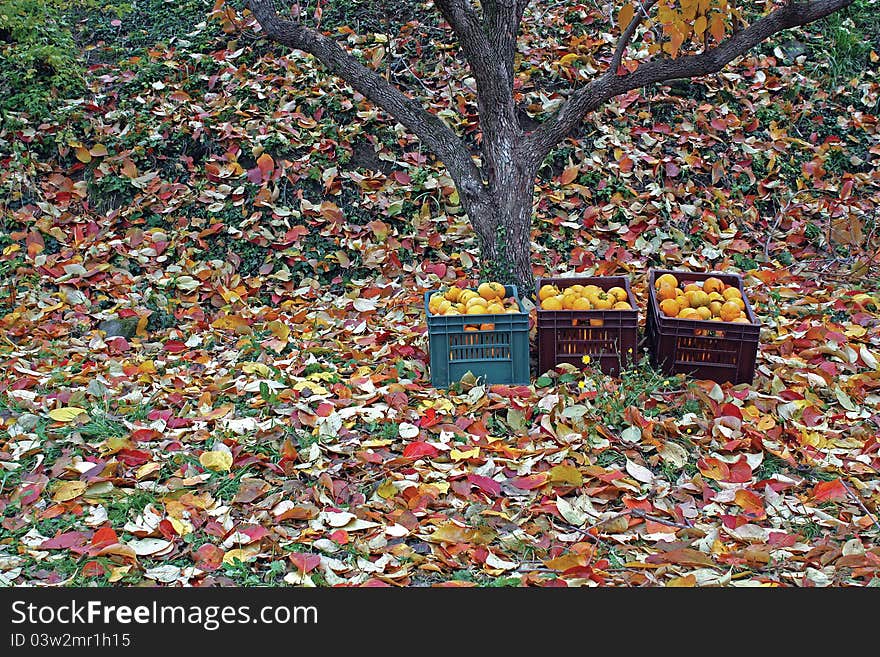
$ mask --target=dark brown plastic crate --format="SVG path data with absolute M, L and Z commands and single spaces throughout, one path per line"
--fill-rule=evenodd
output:
M 646 335 L 652 362 L 666 374 L 689 374 L 697 378 L 713 380 L 717 382 L 749 383 L 753 381 L 761 325 L 758 321 L 745 294 L 740 275 L 716 272 L 697 272 L 651 269 L 648 276 L 649 297 L 646 324 Z M 655 278 L 667 273 L 673 274 L 681 285 L 691 282 L 701 282 L 714 276 L 726 284 L 735 286 L 742 292 L 746 315 L 751 324 L 673 318 L 667 317 L 660 311 L 655 292 Z
M 543 373 L 562 363 L 569 363 L 580 368 L 584 368 L 583 357 L 588 354 L 592 363 L 598 364 L 604 373 L 614 375 L 637 362 L 638 316 L 636 301 L 631 291 L 628 278 L 623 276 L 603 277 L 573 277 L 539 278 L 537 282 L 537 291 L 545 284 L 554 284 L 561 290 L 574 285 L 595 285 L 604 290 L 617 286 L 625 289 L 632 310 L 542 310 L 538 301 L 537 312 L 537 340 L 539 373 Z

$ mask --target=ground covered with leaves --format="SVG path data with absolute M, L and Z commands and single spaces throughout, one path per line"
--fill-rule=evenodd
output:
M 440 392 L 430 386 L 423 293 L 461 278 L 477 280 L 476 246 L 446 171 L 414 139 L 306 57 L 271 46 L 217 3 L 180 2 L 54 4 L 9 0 L 0 31 L 4 72 L 22 96 L 3 107 L 0 153 L 0 585 L 115 585 L 848 586 L 880 586 L 880 291 L 876 210 L 880 197 L 878 27 L 872 3 L 864 2 L 817 27 L 769 42 L 717 77 L 633 91 L 592 116 L 540 170 L 534 236 L 537 273 L 627 274 L 644 310 L 647 267 L 740 272 L 763 327 L 754 383 L 734 385 L 659 375 L 647 362 L 617 378 L 572 368 L 533 373 L 531 386 L 489 386 L 466 380 Z M 328 3 L 322 25 L 337 32 L 370 63 L 418 94 L 462 134 L 477 140 L 476 110 L 467 75 L 429 9 L 413 1 L 394 26 L 359 3 Z M 608 64 L 612 36 L 605 17 L 588 3 L 537 9 L 521 42 L 520 93 L 526 122 L 559 104 L 561 90 Z M 15 45 L 31 33 L 19 25 L 37 5 L 65 26 L 54 62 Z M 27 51 L 38 63 L 12 61 Z

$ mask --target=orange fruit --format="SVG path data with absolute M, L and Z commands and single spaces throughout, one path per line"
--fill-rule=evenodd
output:
M 678 281 L 674 275 L 670 274 L 663 274 L 655 279 L 655 288 L 659 289 L 661 285 L 668 285 L 674 288 L 678 288 Z
M 575 284 L 566 289 L 578 294 L 582 294 L 584 290 L 584 286 L 579 284 Z
M 734 303 L 739 307 L 741 311 L 745 311 L 745 303 L 743 299 L 739 297 L 732 297 L 728 302 Z
M 614 297 L 604 292 L 592 296 L 591 302 L 596 309 L 610 309 L 616 301 Z
M 604 325 L 604 321 L 601 319 L 590 319 L 590 326 L 593 327 L 601 327 Z
M 574 310 L 583 311 L 593 309 L 590 301 L 583 297 L 577 297 L 574 301 L 572 308 Z
M 724 297 L 720 293 L 716 291 L 711 291 L 708 295 L 710 302 L 713 301 L 721 301 L 721 302 L 725 301 Z
M 542 310 L 563 310 L 562 299 L 558 296 L 553 296 L 542 300 L 541 305 Z
M 678 318 L 680 319 L 701 319 L 699 312 L 693 308 L 685 308 L 680 311 Z
M 547 298 L 552 296 L 556 296 L 559 292 L 555 285 L 549 284 L 544 284 L 540 289 L 538 295 L 539 300 L 543 301 Z
M 488 304 L 487 308 L 487 312 L 491 314 L 497 314 L 504 313 L 505 311 L 503 304 L 497 301 L 493 301 Z
M 733 320 L 734 323 L 740 323 L 751 324 L 751 321 L 745 316 L 741 316 Z
M 696 308 L 698 315 L 699 313 L 700 318 L 704 320 L 708 320 L 712 318 L 712 313 L 708 306 L 701 306 Z
M 607 292 L 608 294 L 613 296 L 618 301 L 626 301 L 628 297 L 626 290 L 622 287 L 616 286 L 610 288 Z
M 470 289 L 465 289 L 460 292 L 458 299 L 458 302 L 462 303 L 466 303 L 471 299 L 479 297 L 479 296 L 474 290 Z
M 481 331 L 490 331 L 494 330 L 495 326 L 494 323 L 484 323 L 479 326 Z
M 660 309 L 666 316 L 671 317 L 677 317 L 681 309 L 676 299 L 664 299 L 660 304 Z
M 721 292 L 724 288 L 725 284 L 719 278 L 715 277 L 711 277 L 706 279 L 703 283 L 702 289 L 707 293 L 716 292 Z
M 665 284 L 659 287 L 656 294 L 657 297 L 660 301 L 668 299 L 674 299 L 677 295 L 677 289 Z
M 452 307 L 452 303 L 448 300 L 444 299 L 438 303 L 437 308 L 437 312 L 440 314 L 444 314 Z
M 742 294 L 737 287 L 729 286 L 723 290 L 722 295 L 725 300 L 729 300 L 733 298 L 741 298 Z
M 685 295 L 688 299 L 690 307 L 695 308 L 708 305 L 710 301 L 707 293 L 699 289 L 695 290 L 686 291 Z
M 690 301 L 688 296 L 684 292 L 678 291 L 681 292 L 677 295 L 676 300 L 681 308 L 687 308 L 691 306 Z
M 712 300 L 708 306 L 712 316 L 719 316 L 720 314 L 723 303 L 722 301 Z
M 629 302 L 625 301 L 619 301 L 612 306 L 612 310 L 631 310 L 632 308 Z
M 728 301 L 723 304 L 719 315 L 724 322 L 731 322 L 740 316 L 740 309 L 739 305 L 732 301 Z
M 460 312 L 459 311 L 459 310 L 455 308 L 451 308 L 443 314 L 447 316 L 454 315 L 460 315 L 464 313 Z
M 458 287 L 450 287 L 445 293 L 445 298 L 452 302 L 457 302 L 463 290 Z
M 590 295 L 595 294 L 602 292 L 601 288 L 593 284 L 590 284 L 583 287 L 582 291 L 582 295 L 588 298 Z
M 685 293 L 693 291 L 702 291 L 702 289 L 700 285 L 692 282 L 685 285 L 683 289 L 684 289 Z
M 488 301 L 504 298 L 505 294 L 504 286 L 496 282 L 487 282 L 479 285 L 477 291 L 480 297 Z
M 569 310 L 573 309 L 574 303 L 579 297 L 574 293 L 565 293 L 562 298 L 563 309 Z

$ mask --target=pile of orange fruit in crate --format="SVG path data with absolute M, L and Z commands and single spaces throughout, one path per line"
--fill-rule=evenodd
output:
M 480 284 L 476 289 L 453 286 L 445 290 L 432 294 L 429 299 L 428 308 L 431 314 L 444 316 L 467 315 L 492 315 L 522 312 L 515 297 L 506 297 L 506 287 L 499 282 L 486 282 Z M 478 325 L 465 325 L 465 330 L 494 330 L 494 323 L 483 323 Z
M 555 285 L 551 284 L 541 286 L 538 295 L 542 310 L 631 310 L 632 306 L 627 300 L 628 295 L 625 289 L 621 287 L 612 287 L 606 291 L 595 285 L 584 285 L 576 284 L 561 290 Z
M 672 318 L 698 320 L 741 323 L 751 323 L 745 311 L 746 306 L 739 289 L 735 286 L 726 284 L 718 278 L 712 276 L 701 283 L 689 282 L 682 285 L 674 275 L 667 273 L 655 278 L 655 294 L 660 310 L 664 316 Z

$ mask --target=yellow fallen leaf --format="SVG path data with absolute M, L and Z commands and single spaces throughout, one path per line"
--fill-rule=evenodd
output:
M 576 467 L 565 465 L 558 465 L 551 468 L 550 473 L 550 481 L 553 483 L 565 483 L 576 486 L 583 485 L 583 476 Z
M 201 465 L 207 469 L 220 472 L 228 471 L 232 468 L 233 459 L 231 453 L 224 451 L 208 451 L 202 453 L 199 458 Z
M 132 566 L 130 564 L 125 566 L 113 567 L 108 578 L 108 582 L 113 583 L 119 581 L 131 570 Z
M 234 315 L 224 315 L 217 318 L 211 325 L 214 328 L 224 330 L 232 330 L 238 333 L 250 333 L 252 330 L 246 319 L 240 316 Z
M 386 480 L 379 487 L 377 490 L 378 495 L 384 499 L 389 499 L 397 494 L 397 489 L 390 480 Z
M 246 562 L 254 559 L 259 552 L 259 546 L 255 544 L 256 545 L 250 545 L 244 548 L 238 548 L 227 551 L 224 555 L 223 562 L 233 566 L 236 559 L 242 562 Z
M 77 418 L 81 414 L 86 413 L 85 409 L 77 407 L 59 407 L 61 408 L 52 409 L 48 414 L 51 419 L 60 422 L 70 422 Z
M 265 364 L 257 362 L 246 362 L 242 363 L 242 371 L 249 374 L 257 374 L 263 377 L 271 377 L 272 373 L 271 369 Z
M 450 458 L 455 461 L 478 457 L 480 452 L 480 447 L 474 447 L 473 449 L 469 450 L 460 451 L 454 448 L 450 450 Z
M 327 389 L 320 385 L 311 381 L 298 381 L 293 387 L 294 390 L 301 391 L 308 388 L 313 395 L 327 395 L 330 393 Z
M 57 502 L 65 502 L 76 498 L 83 494 L 87 488 L 86 482 L 78 481 L 66 481 L 58 485 L 53 495 L 53 500 Z
M 179 519 L 172 516 L 170 516 L 167 518 L 174 529 L 180 536 L 185 536 L 193 532 L 193 525 L 187 521 Z
M 291 331 L 289 327 L 284 323 L 278 320 L 273 320 L 268 323 L 267 327 L 273 336 L 285 342 L 289 337 Z

